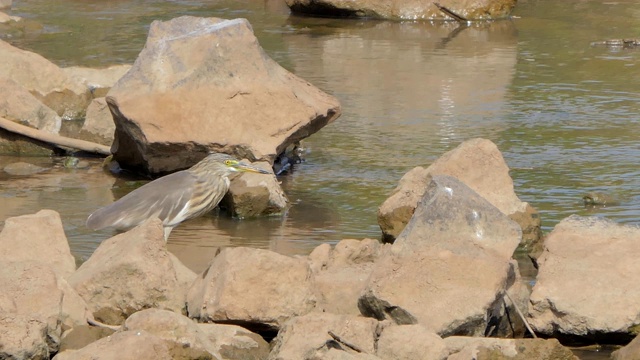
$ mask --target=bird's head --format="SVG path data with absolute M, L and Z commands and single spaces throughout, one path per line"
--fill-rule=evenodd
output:
M 221 153 L 211 153 L 204 159 L 194 166 L 193 168 L 205 168 L 210 171 L 221 172 L 228 175 L 239 172 L 249 172 L 265 174 L 271 174 L 270 172 L 248 164 L 242 162 L 227 154 Z

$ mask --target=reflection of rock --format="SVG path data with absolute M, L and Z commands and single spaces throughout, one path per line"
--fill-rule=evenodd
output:
M 259 45 L 248 22 L 244 19 L 226 20 L 211 18 L 180 17 L 169 21 L 152 23 L 146 45 L 130 71 L 110 90 L 107 100 L 116 124 L 115 140 L 112 148 L 116 159 L 124 166 L 140 167 L 151 173 L 167 172 L 186 167 L 196 162 L 209 150 L 218 150 L 254 160 L 261 159 L 271 162 L 287 146 L 312 134 L 339 116 L 340 106 L 337 100 L 285 70 L 267 56 Z
M 284 37 L 290 52 L 305 54 L 304 60 L 293 64 L 298 76 L 312 78 L 321 73 L 327 83 L 339 82 L 340 86 L 333 91 L 342 99 L 352 99 L 346 111 L 357 116 L 350 117 L 350 128 L 377 126 L 374 137 L 361 136 L 348 138 L 352 147 L 372 151 L 379 151 L 381 140 L 390 135 L 397 139 L 383 141 L 387 152 L 399 157 L 416 155 L 414 149 L 401 141 L 424 141 L 424 135 L 431 134 L 434 138 L 452 139 L 459 138 L 460 128 L 477 127 L 488 137 L 499 133 L 507 127 L 500 116 L 508 86 L 511 84 L 517 59 L 517 30 L 512 22 L 504 21 L 458 29 L 457 24 L 370 22 L 354 21 L 352 25 L 341 23 L 339 27 L 333 19 L 323 19 L 291 17 L 288 24 L 297 28 L 307 27 L 304 34 Z M 469 109 L 474 109 L 474 119 L 482 118 L 481 124 L 469 120 Z M 382 76 L 376 74 L 394 74 Z
M 33 164 L 22 162 L 17 162 L 8 165 L 3 168 L 4 171 L 9 174 L 15 176 L 26 176 L 36 174 L 47 170 L 48 169 Z
M 357 0 L 353 1 L 333 0 L 286 0 L 287 5 L 295 12 L 323 16 L 352 17 L 415 20 L 451 20 L 452 18 L 441 11 L 431 1 L 417 0 Z M 516 0 L 442 0 L 438 3 L 454 13 L 468 20 L 489 20 L 503 18 L 508 16 L 516 4 Z

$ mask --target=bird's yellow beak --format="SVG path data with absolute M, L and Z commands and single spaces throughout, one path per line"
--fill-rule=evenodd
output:
M 265 174 L 271 174 L 271 172 L 267 171 L 251 165 L 247 164 L 234 160 L 228 160 L 224 163 L 233 171 L 240 172 L 249 172 Z

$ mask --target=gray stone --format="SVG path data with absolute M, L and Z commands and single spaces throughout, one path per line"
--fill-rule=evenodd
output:
M 388 252 L 377 260 L 364 292 L 359 299 L 359 309 L 365 315 L 375 317 L 380 320 L 390 319 L 399 324 L 420 324 L 442 336 L 458 334 L 483 335 L 489 321 L 489 314 L 495 314 L 503 304 L 502 297 L 510 279 L 515 278 L 514 269 L 510 264 L 511 255 L 519 243 L 521 234 L 519 226 L 463 183 L 451 176 L 437 175 L 432 180 L 412 219 Z

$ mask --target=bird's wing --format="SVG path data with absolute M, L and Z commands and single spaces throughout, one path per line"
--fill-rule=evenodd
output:
M 125 230 L 136 226 L 153 217 L 157 217 L 161 219 L 164 225 L 174 226 L 185 218 L 181 218 L 178 222 L 172 221 L 188 204 L 197 178 L 187 171 L 180 171 L 157 179 L 131 192 L 112 204 L 97 210 L 88 217 L 86 224 L 88 228 L 96 230 L 111 226 Z

